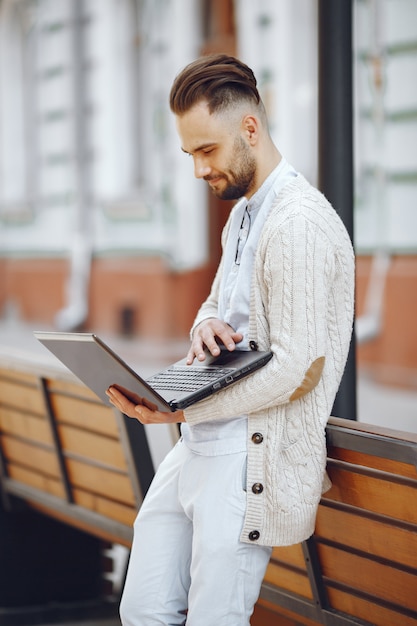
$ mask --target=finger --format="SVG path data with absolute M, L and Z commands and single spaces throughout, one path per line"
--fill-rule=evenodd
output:
M 192 346 L 191 346 L 187 354 L 186 359 L 186 363 L 189 365 L 191 365 L 196 357 L 196 355 Z
M 179 423 L 185 421 L 184 415 L 182 411 L 168 412 L 152 411 L 141 405 L 135 407 L 133 418 L 134 417 L 137 419 L 143 424 Z
M 243 340 L 243 334 L 234 332 L 233 333 L 231 337 L 235 345 L 239 343 Z
M 212 324 L 210 324 L 209 328 L 212 332 L 213 336 L 221 341 L 225 347 L 229 349 L 233 349 L 236 343 L 240 342 L 243 338 L 243 335 L 241 333 L 237 333 L 232 326 L 220 320 L 213 320 Z
M 192 364 L 195 357 L 200 361 L 204 361 L 206 357 L 204 348 L 208 349 L 211 355 L 215 357 L 220 354 L 219 339 L 229 351 L 233 351 L 238 343 L 243 340 L 243 335 L 234 331 L 230 325 L 216 318 L 210 318 L 201 323 L 195 328 L 190 349 L 186 360 L 187 364 Z
M 214 356 L 218 356 L 220 353 L 219 341 L 230 351 L 235 350 L 236 344 L 243 340 L 243 336 L 241 333 L 237 333 L 228 325 L 224 324 L 223 326 L 217 328 L 215 335 L 211 337 L 205 338 L 205 343 L 210 352 Z
M 110 403 L 122 412 L 128 415 L 133 412 L 136 405 L 136 403 L 130 400 L 116 389 L 113 387 L 105 391 L 109 398 Z
M 148 399 L 144 397 L 142 398 L 141 398 L 143 406 L 144 406 L 151 411 L 154 412 L 158 409 L 157 405 Z
M 123 387 L 119 385 L 112 385 L 105 393 L 111 398 L 117 399 L 120 403 L 124 403 L 125 398 L 134 406 L 139 405 L 144 405 L 149 409 L 153 411 L 157 410 L 157 405 L 147 398 L 138 395 Z
M 135 404 L 142 404 L 142 397 L 128 389 L 121 386 L 121 385 L 114 384 L 108 389 L 116 394 L 117 392 L 117 397 L 123 396 Z
M 187 361 L 186 359 L 187 364 L 192 364 L 195 357 L 200 361 L 204 361 L 206 357 L 203 344 L 199 338 L 194 338 L 191 345 L 190 349 L 187 355 Z
M 193 338 L 192 347 L 195 353 L 198 360 L 201 361 L 205 360 L 206 356 L 204 352 L 204 347 L 209 351 L 211 355 L 216 356 L 220 355 L 220 348 L 216 340 L 217 333 L 215 328 L 210 323 L 204 327 L 202 327 L 198 334 Z

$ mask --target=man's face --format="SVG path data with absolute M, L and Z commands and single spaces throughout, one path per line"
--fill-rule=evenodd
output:
M 256 174 L 256 162 L 249 145 L 246 141 L 239 123 L 229 114 L 210 114 L 206 102 L 201 102 L 196 105 L 185 114 L 176 117 L 177 128 L 182 144 L 183 151 L 192 156 L 194 161 L 194 172 L 196 177 L 206 180 L 214 194 L 219 198 L 227 200 L 237 199 L 245 195 L 252 195 Z

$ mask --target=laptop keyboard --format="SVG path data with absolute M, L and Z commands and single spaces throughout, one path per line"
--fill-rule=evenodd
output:
M 212 383 L 223 376 L 226 376 L 235 370 L 232 368 L 224 368 L 205 366 L 201 366 L 193 368 L 192 366 L 175 366 L 157 374 L 148 379 L 147 382 L 153 387 L 158 389 L 184 391 L 185 392 L 192 392 Z

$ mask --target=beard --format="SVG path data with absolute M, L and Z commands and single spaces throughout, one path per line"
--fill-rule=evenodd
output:
M 212 192 L 219 198 L 225 200 L 235 200 L 245 196 L 252 186 L 255 180 L 256 172 L 256 162 L 243 138 L 239 136 L 234 141 L 232 159 L 233 165 L 229 166 L 223 176 L 227 183 L 226 187 L 219 190 L 212 188 Z

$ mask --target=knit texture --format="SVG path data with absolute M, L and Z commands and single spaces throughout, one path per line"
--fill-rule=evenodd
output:
M 268 364 L 250 376 L 213 396 L 186 409 L 185 418 L 191 424 L 234 417 L 244 412 L 248 414 L 247 510 L 241 536 L 243 542 L 253 542 L 253 530 L 260 534 L 255 542 L 264 545 L 290 545 L 306 539 L 313 533 L 318 505 L 322 492 L 330 486 L 325 472 L 326 458 L 325 428 L 346 363 L 352 330 L 354 303 L 354 255 L 349 237 L 341 220 L 324 196 L 300 175 L 284 187 L 274 203 L 260 235 L 251 284 L 249 339 L 257 343 L 260 350 L 272 350 L 273 357 Z M 216 316 L 222 266 L 221 262 L 209 296 L 198 312 L 193 328 L 204 319 Z M 254 433 L 261 433 L 261 443 L 251 440 Z M 230 217 L 223 233 L 224 245 L 230 222 Z M 252 485 L 260 483 L 264 488 L 252 490 Z

